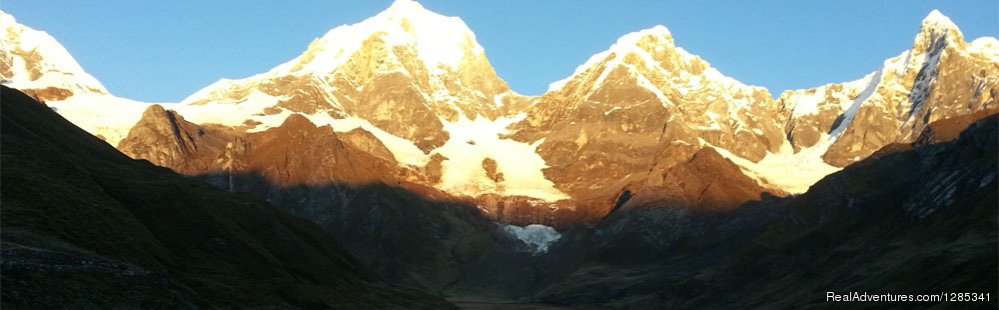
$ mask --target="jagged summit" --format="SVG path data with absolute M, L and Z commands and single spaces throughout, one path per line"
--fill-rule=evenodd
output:
M 934 9 L 923 20 L 913 42 L 912 47 L 887 60 L 872 73 L 861 79 L 850 82 L 835 83 L 804 90 L 790 90 L 783 93 L 778 101 L 784 109 L 787 135 L 795 150 L 812 148 L 809 152 L 822 154 L 822 160 L 837 167 L 842 167 L 863 159 L 888 143 L 909 143 L 921 135 L 930 122 L 995 108 L 999 55 L 995 39 L 986 37 L 967 43 L 958 27 L 947 17 Z
M 867 156 L 889 143 L 905 142 L 921 134 L 926 123 L 995 107 L 999 44 L 994 38 L 982 38 L 968 44 L 952 21 L 938 11 L 931 12 L 922 23 L 913 45 L 857 81 L 787 92 L 776 102 L 767 89 L 744 84 L 727 76 L 700 57 L 681 48 L 669 29 L 660 25 L 621 36 L 539 97 L 524 97 L 513 92 L 495 73 L 470 28 L 459 18 L 434 13 L 415 1 L 399 0 L 372 17 L 332 29 L 318 37 L 301 54 L 268 71 L 243 79 L 224 79 L 197 92 L 179 104 L 166 106 L 193 124 L 208 126 L 238 138 L 305 121 L 342 135 L 358 129 L 369 134 L 360 136 L 358 143 L 427 178 L 412 180 L 444 191 L 476 197 L 491 195 L 528 197 L 552 203 L 568 198 L 576 202 L 609 200 L 624 186 L 663 186 L 662 173 L 707 146 L 736 163 L 764 187 L 794 193 L 803 192 L 818 179 Z M 115 144 L 133 128 L 146 106 L 96 104 L 92 100 L 49 104 L 75 123 Z M 4 24 L 13 23 L 13 17 L 3 16 Z

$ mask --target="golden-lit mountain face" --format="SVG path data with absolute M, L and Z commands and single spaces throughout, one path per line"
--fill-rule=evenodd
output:
M 30 92 L 40 99 L 57 101 L 66 99 L 76 93 L 86 93 L 107 94 L 107 90 L 94 78 L 88 74 L 80 67 L 69 53 L 51 36 L 44 32 L 35 30 L 19 24 L 12 15 L 0 11 L 0 25 L 3 29 L 0 38 L 3 48 L 0 48 L 0 79 L 11 86 Z
M 336 118 L 351 116 L 364 119 L 392 134 L 415 142 L 420 149 L 427 152 L 443 145 L 449 138 L 441 122 L 455 122 L 461 117 L 473 119 L 480 116 L 491 119 L 516 113 L 527 99 L 510 91 L 506 83 L 497 76 L 473 34 L 460 19 L 436 14 L 411 1 L 398 1 L 386 10 L 373 17 L 356 24 L 338 27 L 312 42 L 302 55 L 265 73 L 243 80 L 218 82 L 185 99 L 183 103 L 188 105 L 233 104 L 259 96 L 275 99 L 277 104 L 268 108 L 265 114 L 320 113 Z
M 626 35 L 606 51 L 594 56 L 567 79 L 553 84 L 551 88 L 528 113 L 528 118 L 518 125 L 517 137 L 526 141 L 545 140 L 538 150 L 551 167 L 545 174 L 563 189 L 575 197 L 588 196 L 602 189 L 622 186 L 621 180 L 642 180 L 652 175 L 650 171 L 666 168 L 686 160 L 705 144 L 715 145 L 747 159 L 758 161 L 769 152 L 777 152 L 784 138 L 781 126 L 773 117 L 778 111 L 768 91 L 764 88 L 744 85 L 724 75 L 700 58 L 676 46 L 672 35 L 665 27 L 656 27 Z
M 287 187 L 296 182 L 407 182 L 475 201 L 495 218 L 509 221 L 564 225 L 603 217 L 623 191 L 650 193 L 653 189 L 683 188 L 684 196 L 697 190 L 677 185 L 690 162 L 730 162 L 757 185 L 739 187 L 778 194 L 801 193 L 820 179 L 870 155 L 889 144 L 914 142 L 933 122 L 994 110 L 999 80 L 999 42 L 990 37 L 967 42 L 955 24 L 938 12 L 930 12 L 918 30 L 912 47 L 859 80 L 784 92 L 775 100 L 766 88 L 743 84 L 679 46 L 683 43 L 662 25 L 628 34 L 578 67 L 571 76 L 551 84 L 548 92 L 536 98 L 515 94 L 495 72 L 474 34 L 460 18 L 439 15 L 410 0 L 399 0 L 379 14 L 358 23 L 337 27 L 312 41 L 302 54 L 263 73 L 237 80 L 222 79 L 178 102 L 151 107 L 109 95 L 98 82 L 84 72 L 52 38 L 17 23 L 7 14 L 2 15 L 6 35 L 1 55 L 0 74 L 11 86 L 35 93 L 68 119 L 130 155 L 189 174 L 260 171 Z M 362 160 L 369 171 L 328 170 L 328 166 L 346 168 Z M 280 152 L 269 148 L 293 148 L 299 152 Z M 698 197 L 707 201 L 730 201 L 722 198 Z M 297 129 L 308 137 L 294 138 Z
M 934 10 L 922 23 L 911 49 L 885 61 L 882 67 L 862 79 L 850 82 L 831 84 L 811 89 L 784 92 L 778 100 L 787 119 L 785 127 L 790 141 L 796 150 L 824 144 L 829 148 L 822 158 L 828 163 L 841 167 L 865 158 L 883 146 L 892 143 L 909 143 L 915 140 L 929 123 L 985 110 L 999 109 L 995 99 L 999 90 L 999 46 L 994 38 L 982 38 L 966 43 L 961 32 L 951 20 Z

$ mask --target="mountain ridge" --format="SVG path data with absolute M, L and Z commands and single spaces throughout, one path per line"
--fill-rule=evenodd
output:
M 548 93 L 534 98 L 514 93 L 495 73 L 471 30 L 458 18 L 435 14 L 413 0 L 399 0 L 379 14 L 354 24 L 336 27 L 314 41 L 303 54 L 264 73 L 238 80 L 221 79 L 178 103 L 163 105 L 194 124 L 226 127 L 235 132 L 255 133 L 278 127 L 291 115 L 304 115 L 309 121 L 339 134 L 359 129 L 365 132 L 370 150 L 388 151 L 398 167 L 424 175 L 422 184 L 479 200 L 495 212 L 501 202 L 520 204 L 526 198 L 536 207 L 602 216 L 627 184 L 659 185 L 656 173 L 684 161 L 702 148 L 712 147 L 773 194 L 800 193 L 821 178 L 889 143 L 912 140 L 930 121 L 959 116 L 989 107 L 995 100 L 999 72 L 971 72 L 974 67 L 998 62 L 999 43 L 984 37 L 966 44 L 956 25 L 935 9 L 924 19 L 911 50 L 885 62 L 884 68 L 854 82 L 828 84 L 815 89 L 783 92 L 776 101 L 766 88 L 746 85 L 722 74 L 706 61 L 678 46 L 669 30 L 661 25 L 622 36 L 605 51 L 593 56 L 566 79 L 552 84 Z M 110 104 L 72 104 L 73 98 L 48 104 L 82 126 L 119 146 L 149 104 L 106 99 Z M 960 110 L 952 101 L 976 101 L 977 107 Z M 427 42 L 445 43 L 447 53 L 427 47 Z M 876 110 L 884 106 L 899 112 L 878 114 Z M 902 108 L 915 111 L 902 121 Z M 438 28 L 449 30 L 444 34 L 427 34 Z M 101 115 L 113 110 L 116 117 L 110 120 Z M 893 126 L 904 126 L 901 134 L 889 129 Z M 978 77 L 971 82 L 960 80 L 969 75 Z M 152 154 L 145 151 L 125 151 L 132 154 Z M 382 145 L 370 144 L 372 135 Z

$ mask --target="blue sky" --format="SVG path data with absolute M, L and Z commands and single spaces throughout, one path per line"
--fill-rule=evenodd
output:
M 567 76 L 592 55 L 607 48 L 624 34 L 661 24 L 670 29 L 678 45 L 705 59 L 725 74 L 745 83 L 767 87 L 775 96 L 785 89 L 807 88 L 827 83 L 857 79 L 877 68 L 883 60 L 910 48 L 921 21 L 932 9 L 939 9 L 959 26 L 969 41 L 980 36 L 997 36 L 999 29 L 999 0 L 959 1 L 596 1 L 538 0 L 484 1 L 422 0 L 424 7 L 442 14 L 461 17 L 476 34 L 497 72 L 515 91 L 531 95 L 541 94 L 550 83 Z M 269 1 L 72 1 L 4 0 L 0 8 L 30 27 L 49 32 L 72 53 L 81 65 L 118 96 L 144 101 L 175 102 L 221 78 L 241 78 L 265 71 L 302 53 L 310 41 L 336 26 L 358 22 L 387 8 L 392 1 L 284 1 L 279 5 Z

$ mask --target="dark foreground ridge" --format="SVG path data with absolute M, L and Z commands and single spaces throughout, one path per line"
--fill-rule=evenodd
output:
M 630 200 L 592 230 L 581 230 L 564 238 L 571 241 L 554 245 L 549 255 L 573 254 L 585 258 L 565 281 L 554 283 L 533 297 L 537 300 L 560 305 L 600 305 L 615 308 L 694 308 L 705 309 L 850 307 L 882 308 L 886 306 L 995 307 L 996 300 L 961 305 L 944 303 L 869 303 L 837 304 L 825 302 L 826 292 L 862 292 L 903 294 L 935 294 L 959 290 L 996 294 L 999 288 L 997 277 L 997 188 L 999 128 L 996 114 L 991 114 L 977 121 L 949 120 L 936 126 L 936 138 L 923 139 L 912 144 L 887 146 L 877 155 L 824 178 L 802 195 L 783 199 L 764 197 L 729 212 L 696 212 L 655 201 Z M 971 125 L 959 134 L 949 134 L 941 129 L 958 122 Z
M 454 307 L 442 299 L 406 288 L 386 284 L 345 251 L 338 242 L 313 223 L 285 213 L 249 195 L 228 193 L 141 160 L 131 160 L 104 142 L 79 129 L 48 108 L 17 91 L 2 86 L 2 220 L 2 266 L 2 305 L 4 309 L 33 308 L 196 308 L 200 307 L 337 308 L 414 308 L 437 309 Z

